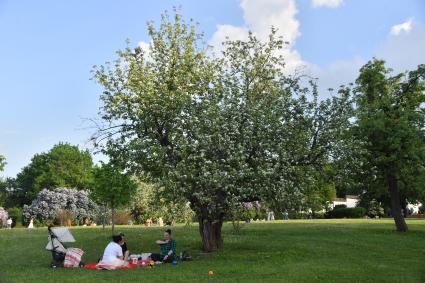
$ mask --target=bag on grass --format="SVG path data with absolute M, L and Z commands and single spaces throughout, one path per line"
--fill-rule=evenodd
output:
M 180 260 L 183 261 L 190 261 L 192 260 L 192 256 L 189 252 L 185 251 L 181 252 L 180 256 Z
M 64 261 L 64 267 L 71 268 L 79 267 L 81 262 L 81 257 L 83 256 L 84 252 L 83 250 L 76 248 L 71 248 L 67 249 Z

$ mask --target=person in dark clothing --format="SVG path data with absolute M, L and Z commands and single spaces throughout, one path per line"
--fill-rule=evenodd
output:
M 125 239 L 125 237 L 124 233 L 123 233 L 118 234 L 122 237 L 122 242 L 121 246 L 122 250 L 122 253 L 124 257 L 124 260 L 128 260 L 129 255 L 129 251 L 126 244 Z
M 176 258 L 176 241 L 172 238 L 170 229 L 167 229 L 164 233 L 164 239 L 162 240 L 157 240 L 156 242 L 160 247 L 160 253 L 158 254 L 155 253 L 151 254 L 151 259 L 154 261 L 161 261 L 169 263 L 173 262 Z

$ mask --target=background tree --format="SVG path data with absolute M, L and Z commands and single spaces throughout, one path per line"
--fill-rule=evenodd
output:
M 4 206 L 4 202 L 6 197 L 5 187 L 5 183 L 3 179 L 4 178 L 0 178 L 0 206 Z M 6 165 L 5 158 L 4 156 L 0 155 L 0 172 L 4 170 L 4 166 Z
M 112 234 L 114 234 L 115 222 L 115 210 L 117 207 L 126 205 L 129 203 L 132 196 L 135 192 L 137 187 L 136 183 L 132 181 L 128 174 L 124 173 L 115 166 L 111 164 L 102 163 L 101 166 L 94 167 L 93 172 L 93 183 L 91 187 L 91 197 L 100 204 L 105 205 L 109 205 L 112 211 Z
M 65 143 L 59 143 L 52 148 L 49 152 L 37 154 L 32 158 L 30 164 L 24 167 L 20 173 L 18 173 L 16 180 L 16 188 L 14 188 L 15 199 L 22 203 L 15 203 L 16 206 L 30 203 L 42 189 L 53 189 L 59 187 L 63 187 L 81 189 L 87 189 L 91 181 L 91 172 L 93 164 L 91 155 L 88 151 L 84 151 L 75 146 Z
M 304 195 L 303 201 L 303 205 L 304 211 L 311 211 L 313 217 L 315 217 L 316 213 L 325 210 L 329 210 L 330 205 L 336 196 L 336 192 L 334 183 L 330 181 L 330 177 L 324 174 L 330 172 L 320 172 L 320 174 L 316 177 L 312 187 L 310 189 L 306 189 Z
M 345 97 L 318 102 L 316 87 L 312 81 L 309 88 L 301 87 L 300 79 L 284 76 L 284 62 L 278 51 L 284 43 L 272 30 L 269 41 L 263 44 L 251 33 L 247 41 L 229 41 L 221 58 L 207 57 L 205 48 L 199 47 L 199 41 L 202 37 L 176 13 L 172 22 L 165 13 L 158 31 L 150 22 L 148 29 L 152 42 L 148 54 L 139 48 L 134 49 L 128 48 L 118 52 L 119 57 L 114 63 L 96 68 L 94 77 L 103 87 L 101 115 L 104 122 L 94 137 L 96 144 L 114 161 L 142 177 L 146 176 L 166 190 L 167 197 L 173 199 L 185 198 L 197 215 L 204 251 L 214 251 L 222 246 L 221 228 L 226 215 L 243 202 L 274 198 L 279 192 L 283 195 L 302 195 L 305 182 L 313 182 L 316 170 L 328 162 L 330 149 L 345 112 Z M 311 178 L 303 178 L 307 173 Z
M 156 221 L 161 217 L 164 223 L 190 223 L 194 218 L 193 212 L 185 199 L 183 198 L 179 200 L 175 199 L 169 199 L 167 196 L 167 191 L 163 188 L 159 188 L 155 185 L 142 182 L 138 182 L 138 186 L 136 192 L 132 197 L 129 206 L 131 214 L 137 224 L 144 224 L 149 217 Z
M 0 155 L 0 172 L 4 170 L 5 165 L 7 164 L 6 161 L 5 157 L 2 155 Z
M 48 153 L 48 157 L 45 171 L 35 179 L 35 188 L 43 188 L 66 187 L 80 189 L 86 189 L 91 180 L 91 169 L 93 165 L 91 154 L 86 150 L 84 151 L 79 149 L 78 146 L 74 146 L 67 143 L 59 143 L 52 148 Z
M 361 68 L 359 77 L 356 81 L 355 98 L 357 107 L 353 131 L 362 159 L 361 175 L 365 185 L 363 190 L 372 192 L 376 195 L 387 195 L 391 201 L 391 213 L 394 219 L 398 231 L 407 231 L 408 229 L 401 211 L 409 202 L 415 203 L 419 200 L 424 199 L 425 163 L 425 138 L 424 134 L 425 112 L 423 106 L 425 99 L 425 65 L 420 65 L 416 70 L 392 76 L 390 69 L 386 68 L 382 60 L 373 59 Z
M 32 200 L 36 198 L 37 194 L 43 189 L 35 185 L 37 178 L 43 174 L 43 172 L 47 171 L 48 153 L 40 153 L 33 156 L 30 163 L 26 166 L 17 174 L 16 179 L 16 187 L 13 191 L 14 198 L 22 203 L 16 203 L 16 205 L 21 206 L 25 204 L 30 204 Z
M 21 189 L 17 187 L 16 179 L 8 177 L 5 179 L 0 179 L 0 205 L 5 206 L 3 207 L 10 208 L 16 206 L 21 208 L 21 204 L 25 203 L 26 198 L 24 194 Z

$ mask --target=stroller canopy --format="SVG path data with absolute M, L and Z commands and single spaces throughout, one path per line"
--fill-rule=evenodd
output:
M 75 242 L 75 240 L 73 236 L 67 227 L 57 227 L 55 228 L 51 228 L 51 230 L 54 235 L 59 241 L 64 243 L 71 242 Z
M 69 228 L 63 227 L 60 227 L 56 228 L 51 228 L 50 227 L 49 232 L 48 242 L 45 250 L 54 251 L 65 253 L 67 249 L 64 247 L 62 243 L 71 242 L 75 242 L 74 238 L 68 229 Z

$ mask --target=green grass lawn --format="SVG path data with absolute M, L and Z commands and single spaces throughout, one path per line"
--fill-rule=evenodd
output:
M 200 239 L 196 225 L 174 227 L 173 232 L 178 244 L 178 250 L 189 250 L 195 259 L 191 262 L 183 262 L 176 265 L 160 265 L 152 269 L 142 268 L 127 270 L 104 271 L 81 269 L 49 269 L 51 254 L 44 250 L 47 240 L 47 228 L 41 228 L 30 230 L 22 228 L 9 230 L 0 229 L 0 282 L 143 282 L 310 282 L 425 282 L 425 220 L 408 220 L 410 231 L 406 233 L 396 233 L 392 220 L 347 220 L 303 220 L 277 221 L 269 223 L 246 224 L 239 234 L 234 233 L 231 224 L 226 224 L 223 231 L 225 244 L 224 249 L 216 253 L 206 254 L 200 251 Z M 70 229 L 77 241 L 72 246 L 82 248 L 86 253 L 82 259 L 86 262 L 96 261 L 101 255 L 110 235 L 109 230 L 103 231 L 101 227 L 82 227 Z M 163 229 L 134 226 L 118 226 L 118 230 L 126 233 L 129 249 L 136 252 L 158 250 L 153 241 L 161 237 Z M 212 276 L 208 276 L 209 269 L 216 273 Z

